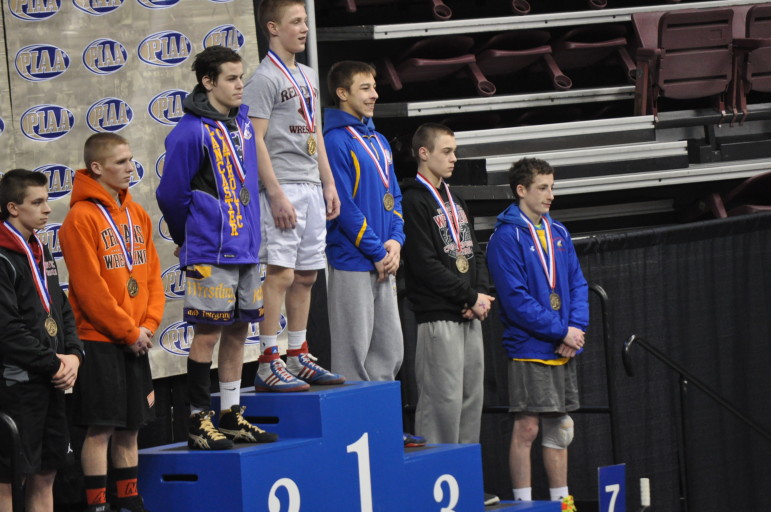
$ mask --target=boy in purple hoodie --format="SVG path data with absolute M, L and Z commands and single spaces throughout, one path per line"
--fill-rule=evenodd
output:
M 258 197 L 257 159 L 253 131 L 247 115 L 248 107 L 242 105 L 243 83 L 243 65 L 241 56 L 232 49 L 212 45 L 196 56 L 192 67 L 196 74 L 198 84 L 184 102 L 185 115 L 165 139 L 166 155 L 164 174 L 155 196 L 175 242 L 179 247 L 180 266 L 186 271 L 185 320 L 195 326 L 188 359 L 188 394 L 191 410 L 188 445 L 192 449 L 215 450 L 232 448 L 234 442 L 274 442 L 277 436 L 247 422 L 243 417 L 244 406 L 240 406 L 241 375 L 245 343 L 249 322 L 261 321 L 264 315 L 258 253 L 260 245 L 260 213 Z M 222 413 L 217 430 L 211 422 L 210 372 L 214 348 L 219 340 L 218 370 Z

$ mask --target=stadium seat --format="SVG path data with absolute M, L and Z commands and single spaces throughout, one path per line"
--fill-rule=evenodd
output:
M 526 0 L 512 0 L 511 3 L 512 10 L 515 14 L 520 15 L 525 15 L 530 13 L 531 7 L 530 3 Z
M 732 31 L 733 11 L 729 8 L 722 9 L 669 11 L 665 13 L 635 13 L 632 17 L 638 40 L 637 61 L 638 72 L 635 95 L 635 112 L 641 115 L 658 114 L 658 98 L 689 99 L 715 97 L 719 111 L 725 114 L 725 100 L 733 75 L 733 35 Z
M 743 121 L 747 114 L 747 95 L 752 91 L 771 92 L 771 4 L 759 4 L 751 7 L 746 13 L 746 18 L 741 31 L 734 40 L 736 69 L 735 82 L 735 104 L 737 109 L 742 115 Z
M 415 43 L 401 55 L 395 59 L 386 56 L 382 68 L 384 80 L 395 90 L 401 90 L 404 83 L 413 82 L 433 82 L 457 74 L 464 74 L 472 79 L 479 95 L 484 96 L 492 96 L 496 90 L 495 85 L 487 80 L 477 65 L 476 56 L 470 51 L 475 42 L 470 36 L 460 35 L 451 35 L 428 38 L 420 40 Z
M 548 42 L 551 36 L 548 31 L 536 30 L 517 30 L 495 35 L 477 49 L 477 64 L 482 73 L 486 76 L 500 76 L 510 74 L 528 67 L 542 60 L 545 67 L 550 75 L 554 89 L 565 90 L 572 88 L 572 81 L 562 73 L 552 56 L 552 49 Z
M 610 24 L 602 25 L 581 26 L 571 29 L 552 43 L 554 59 L 559 67 L 564 70 L 590 68 L 598 64 L 614 59 L 621 63 L 628 81 L 633 84 L 635 78 L 636 66 L 627 49 L 629 44 L 626 35 L 627 30 L 623 25 Z
M 342 0 L 339 3 L 343 4 L 346 10 L 351 13 L 355 13 L 358 9 L 358 5 L 368 5 L 389 4 L 393 3 L 393 0 Z M 452 16 L 452 10 L 441 0 L 431 0 L 433 5 L 432 10 L 433 16 L 436 20 L 441 21 L 449 20 Z
M 738 215 L 771 211 L 771 172 L 766 172 L 749 178 L 724 195 L 723 200 L 728 217 Z

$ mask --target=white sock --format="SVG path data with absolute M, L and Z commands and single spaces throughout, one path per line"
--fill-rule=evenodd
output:
M 300 349 L 305 341 L 306 339 L 307 330 L 301 330 L 297 331 L 287 331 L 288 335 L 288 349 Z
M 564 487 L 554 488 L 550 488 L 550 493 L 551 501 L 561 501 L 563 497 L 567 497 L 569 494 L 567 485 Z
M 205 409 L 200 407 L 192 406 L 191 404 L 190 409 L 190 415 L 192 416 L 198 414 L 202 412 L 207 409 Z
M 230 382 L 219 382 L 219 386 L 221 398 L 221 411 L 229 411 L 233 405 L 239 405 L 240 399 L 240 392 L 241 380 L 238 380 Z
M 260 334 L 261 353 L 265 353 L 268 348 L 277 347 L 277 335 L 269 336 Z
M 532 501 L 532 487 L 527 487 L 525 488 L 513 489 L 514 500 L 527 501 Z

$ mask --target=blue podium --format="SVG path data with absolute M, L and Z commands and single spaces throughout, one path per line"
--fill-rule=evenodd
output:
M 242 405 L 246 405 L 245 418 L 265 429 L 279 434 L 279 441 L 271 444 L 238 444 L 232 451 L 190 451 L 185 443 L 140 450 L 140 489 L 148 509 L 169 512 L 375 512 L 471 512 L 484 510 L 481 453 L 479 445 L 433 445 L 405 450 L 403 446 L 400 386 L 398 382 L 354 382 L 338 386 L 313 386 L 309 392 L 273 394 L 242 390 Z M 494 510 L 536 510 L 520 505 L 498 505 Z M 219 397 L 214 395 L 213 409 L 219 411 Z M 559 510 L 559 504 L 555 506 L 537 510 Z

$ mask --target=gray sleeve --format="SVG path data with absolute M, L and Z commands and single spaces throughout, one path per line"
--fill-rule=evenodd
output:
M 243 95 L 243 103 L 249 107 L 248 116 L 263 119 L 270 119 L 272 114 L 274 104 L 277 91 L 276 81 L 264 72 L 264 64 L 261 64 L 245 85 Z

